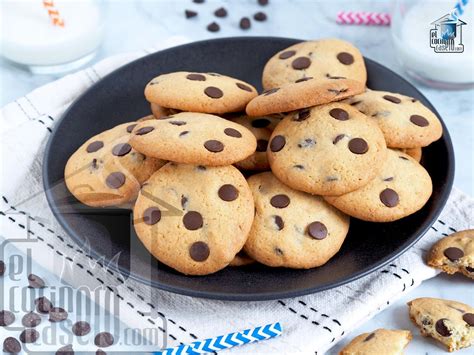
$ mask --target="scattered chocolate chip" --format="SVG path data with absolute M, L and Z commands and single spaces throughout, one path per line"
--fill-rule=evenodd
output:
M 298 79 L 294 82 L 296 83 L 299 83 L 307 81 L 313 79 L 313 77 L 304 77 L 302 78 Z
M 327 237 L 327 229 L 326 227 L 323 223 L 316 221 L 311 223 L 310 223 L 307 228 L 308 234 L 312 237 L 316 239 L 321 240 Z
M 276 215 L 275 217 L 274 215 L 274 221 L 278 229 L 278 230 L 282 230 L 284 227 L 284 222 L 282 218 L 280 216 Z
M 189 134 L 190 131 L 183 131 L 181 132 L 180 132 L 179 136 L 182 137 L 188 134 Z
M 290 199 L 287 195 L 283 194 L 279 194 L 274 196 L 273 196 L 270 201 L 270 203 L 273 207 L 278 208 L 286 208 L 290 203 Z
M 193 2 L 197 4 L 201 4 L 205 2 L 205 0 L 193 0 Z
M 420 115 L 411 115 L 410 120 L 412 123 L 420 127 L 425 127 L 429 125 L 429 121 L 424 117 Z
M 105 144 L 101 141 L 93 141 L 95 142 L 91 142 L 87 147 L 86 150 L 88 153 L 92 153 L 97 151 L 101 149 L 104 145 Z
M 251 22 L 249 18 L 247 17 L 243 17 L 240 21 L 239 25 L 241 29 L 247 30 L 248 29 L 251 27 Z
M 203 224 L 203 219 L 200 213 L 195 211 L 188 211 L 183 217 L 183 223 L 187 230 L 196 230 L 202 228 Z
M 372 333 L 370 334 L 362 341 L 366 342 L 374 338 L 375 337 L 375 333 Z
M 263 12 L 259 12 L 255 13 L 253 17 L 254 17 L 255 20 L 260 22 L 268 20 L 267 19 L 267 15 Z
M 331 109 L 329 113 L 331 117 L 332 117 L 338 120 L 345 121 L 349 119 L 349 115 L 348 112 L 342 109 L 338 108 L 333 108 L 335 109 Z
M 465 313 L 462 318 L 470 327 L 474 327 L 474 314 L 472 313 Z
M 272 138 L 270 145 L 270 150 L 273 152 L 277 152 L 281 150 L 285 146 L 286 142 L 286 140 L 284 136 L 278 135 Z
M 56 355 L 74 355 L 74 352 L 72 344 L 68 344 L 60 348 L 56 351 Z
M 48 314 L 51 309 L 53 306 L 49 299 L 43 296 L 41 296 L 35 300 L 35 303 L 37 312 L 38 312 L 42 314 Z
M 126 155 L 131 151 L 132 147 L 127 143 L 120 143 L 116 145 L 115 145 L 112 150 L 112 154 L 116 156 L 122 156 Z
M 169 121 L 170 124 L 178 126 L 186 125 L 187 123 L 184 121 Z
M 192 18 L 196 16 L 197 16 L 198 13 L 196 11 L 190 10 L 185 10 L 185 16 L 187 19 Z
M 259 139 L 257 140 L 257 144 L 256 151 L 259 152 L 265 152 L 267 149 L 268 145 L 268 141 L 264 139 Z
M 252 121 L 251 126 L 257 128 L 262 128 L 266 127 L 271 124 L 270 120 L 264 118 L 260 118 Z
M 3 276 L 5 272 L 5 264 L 1 259 L 0 261 L 0 276 Z
M 242 136 L 242 135 L 238 130 L 231 128 L 226 128 L 225 130 L 224 128 L 224 133 L 228 136 L 237 138 L 241 138 Z
M 161 211 L 156 207 L 149 207 L 144 211 L 143 216 L 143 220 L 145 224 L 149 225 L 153 225 L 157 223 L 161 220 Z
M 262 95 L 267 96 L 277 92 L 280 89 L 278 88 L 274 88 L 267 90 L 262 93 Z
M 22 343 L 34 343 L 39 337 L 39 332 L 32 328 L 28 328 L 28 329 L 23 330 L 20 335 L 19 338 Z
M 283 256 L 284 254 L 284 252 L 279 248 L 274 248 L 275 254 L 279 256 Z
M 299 164 L 295 165 L 293 167 L 299 170 L 304 170 L 304 166 Z
M 205 87 L 204 93 L 209 97 L 215 99 L 221 98 L 224 94 L 223 93 L 219 88 L 211 86 L 210 86 L 206 88 Z
M 132 124 L 128 126 L 127 125 L 126 131 L 129 133 L 131 133 L 136 126 L 138 124 Z
M 447 337 L 451 335 L 451 332 L 447 327 L 444 322 L 444 321 L 448 319 L 441 319 L 436 322 L 435 327 L 436 331 L 442 336 Z
M 83 336 L 88 334 L 91 330 L 90 324 L 88 322 L 84 321 L 77 321 L 72 327 L 72 331 L 74 335 L 79 336 Z
M 293 120 L 299 122 L 304 121 L 310 117 L 311 113 L 310 109 L 305 109 L 301 110 L 297 113 L 294 116 Z
M 1 310 L 3 311 L 0 311 L 0 326 L 4 326 L 3 327 L 11 325 L 15 320 L 15 317 L 13 313 L 9 311 L 5 310 Z
M 258 4 L 262 6 L 264 6 L 268 5 L 269 1 L 270 0 L 258 0 Z
M 152 127 L 146 126 L 148 127 L 143 127 L 139 129 L 135 132 L 135 135 L 141 135 L 139 136 L 147 134 L 153 131 L 155 129 Z
M 345 52 L 342 52 L 337 55 L 337 59 L 343 64 L 345 65 L 349 65 L 353 63 L 354 61 L 354 60 L 353 56 L 349 53 Z
M 238 198 L 239 194 L 239 192 L 237 188 L 230 184 L 226 184 L 222 186 L 221 186 L 218 191 L 218 195 L 222 200 L 227 201 L 232 201 Z
M 227 14 L 228 14 L 226 9 L 222 7 L 220 8 L 216 10 L 215 10 L 214 14 L 217 18 L 218 17 L 222 18 L 227 16 Z
M 189 80 L 196 81 L 206 81 L 206 77 L 205 76 L 201 74 L 191 73 L 192 74 L 189 74 L 185 77 Z
M 236 83 L 236 86 L 241 89 L 245 91 L 252 92 L 253 92 L 252 88 L 249 86 L 242 83 Z
M 292 50 L 288 50 L 290 51 L 285 51 L 279 54 L 279 59 L 287 59 L 295 55 L 296 53 L 296 51 Z
M 339 141 L 345 137 L 345 134 L 341 134 L 337 135 L 334 139 L 333 142 L 334 145 L 338 143 Z
M 29 312 L 22 317 L 22 322 L 23 326 L 30 328 L 35 327 L 41 323 L 41 318 L 37 313 L 33 312 Z
M 66 310 L 60 307 L 52 307 L 49 313 L 49 321 L 52 322 L 60 322 L 66 320 L 68 316 L 68 314 Z
M 215 22 L 210 23 L 207 27 L 207 30 L 211 32 L 218 32 L 220 30 L 220 26 Z
M 397 104 L 401 103 L 401 99 L 398 98 L 394 96 L 388 95 L 384 95 L 383 97 L 384 99 L 393 103 Z
M 399 201 L 399 196 L 396 191 L 392 190 L 393 189 L 386 188 L 380 193 L 379 197 L 382 203 L 387 207 L 394 207 L 398 205 Z
M 307 138 L 305 139 L 299 143 L 298 142 L 298 147 L 301 148 L 308 148 L 314 146 L 316 143 L 316 141 L 310 138 Z
M 99 348 L 96 352 L 96 355 L 106 355 L 108 354 L 104 351 L 100 349 Z
M 450 247 L 444 250 L 444 254 L 449 260 L 454 262 L 458 260 L 464 256 L 464 252 L 460 249 L 456 247 Z
M 293 69 L 298 70 L 302 70 L 308 68 L 311 64 L 311 60 L 307 57 L 298 57 L 292 61 L 292 65 Z
M 94 341 L 95 345 L 99 347 L 108 347 L 114 344 L 114 338 L 112 334 L 108 332 L 102 332 L 100 333 L 99 333 L 95 336 Z
M 106 184 L 109 188 L 113 189 L 117 189 L 121 187 L 125 182 L 126 178 L 124 174 L 121 172 L 114 172 L 110 174 L 109 174 L 106 179 Z
M 190 257 L 194 260 L 200 262 L 207 260 L 210 254 L 210 250 L 208 246 L 205 242 L 199 241 L 198 242 L 194 242 L 191 246 L 189 250 Z
M 220 152 L 224 150 L 224 144 L 217 140 L 209 140 L 204 143 L 204 147 L 209 151 L 215 153 Z
M 360 138 L 354 138 L 349 141 L 348 146 L 350 151 L 355 154 L 365 154 L 368 150 L 368 145 L 366 141 L 364 139 Z
M 43 279 L 40 277 L 34 274 L 29 274 L 28 277 L 29 288 L 43 288 L 45 287 L 45 283 Z
M 12 354 L 20 353 L 21 351 L 21 345 L 19 341 L 16 338 L 12 337 L 6 337 L 3 343 L 3 350 L 5 353 Z

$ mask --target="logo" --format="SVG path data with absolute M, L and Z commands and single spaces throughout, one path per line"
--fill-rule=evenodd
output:
M 435 27 L 430 30 L 430 47 L 433 48 L 436 53 L 460 53 L 464 52 L 464 46 L 462 42 L 462 26 L 468 24 L 452 14 L 447 14 L 431 23 Z

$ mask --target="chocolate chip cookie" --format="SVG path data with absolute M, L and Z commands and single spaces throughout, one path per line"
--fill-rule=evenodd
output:
M 294 190 L 280 182 L 270 171 L 250 176 L 248 182 L 254 198 L 256 211 L 255 218 L 246 243 L 244 249 L 250 257 L 263 264 L 274 267 L 285 267 L 302 269 L 312 268 L 325 264 L 332 256 L 338 252 L 347 234 L 349 227 L 349 218 L 325 202 L 321 197 Z
M 474 230 L 465 230 L 450 235 L 442 239 L 433 245 L 429 254 L 428 261 L 428 265 L 440 269 L 449 274 L 453 274 L 457 272 L 461 272 L 466 276 L 474 279 Z
M 353 217 L 367 221 L 378 222 L 387 222 L 397 220 L 412 214 L 421 209 L 430 198 L 432 191 L 432 181 L 426 170 L 410 156 L 399 151 L 389 149 L 382 169 L 373 180 L 364 186 L 354 191 L 338 196 L 325 196 L 326 201 L 347 214 Z
M 164 74 L 154 78 L 146 85 L 145 92 L 145 96 L 148 101 L 164 107 L 185 111 L 220 114 L 231 112 L 243 111 L 247 103 L 258 94 L 256 89 L 251 85 L 243 81 L 227 76 L 215 73 L 175 72 L 174 73 Z
M 262 83 L 265 90 L 281 86 L 286 83 L 292 83 L 296 81 L 310 77 L 316 80 L 341 77 L 358 81 L 365 86 L 367 75 L 364 60 L 359 50 L 351 44 L 345 41 L 337 39 L 321 39 L 321 40 L 302 42 L 289 47 L 275 54 L 266 64 L 263 72 Z
M 258 116 L 292 111 L 341 100 L 354 95 L 364 92 L 365 85 L 355 80 L 338 77 L 330 78 L 308 78 L 300 79 L 293 83 L 288 83 L 265 91 L 260 95 L 251 100 L 246 108 L 247 115 Z
M 348 103 L 376 121 L 384 134 L 388 147 L 399 148 L 416 148 L 426 146 L 439 139 L 442 135 L 442 126 L 440 121 L 436 115 L 419 101 L 413 98 L 396 93 L 382 91 L 368 90 L 367 92 L 353 97 L 347 100 Z
M 200 113 L 182 112 L 182 113 L 140 123 L 134 128 L 130 142 L 134 149 L 148 156 L 181 163 L 200 164 L 210 166 L 228 165 L 243 160 L 255 152 L 257 145 L 255 136 L 246 127 L 214 115 Z
M 157 170 L 166 163 L 162 160 L 148 157 L 133 149 L 129 142 L 130 134 L 137 123 L 129 122 L 117 126 L 88 139 L 69 159 L 65 168 L 65 182 L 68 189 L 80 202 L 93 207 L 101 207 L 122 205 L 135 199 L 142 184 Z
M 450 352 L 471 346 L 474 342 L 474 308 L 468 305 L 455 301 L 432 298 L 419 298 L 408 302 L 410 318 L 420 329 L 422 335 L 431 337 L 439 341 L 445 345 Z
M 256 139 L 257 144 L 255 152 L 244 160 L 235 163 L 234 165 L 240 169 L 244 170 L 255 171 L 269 170 L 269 165 L 266 151 L 267 151 L 268 142 L 272 133 L 273 129 L 280 120 L 272 117 L 250 117 L 246 115 L 241 115 L 241 116 L 229 119 L 232 121 L 243 126 L 252 132 Z
M 282 182 L 295 189 L 318 195 L 340 195 L 362 187 L 379 174 L 386 156 L 386 147 L 383 135 L 377 125 L 360 112 L 349 105 L 341 103 L 333 103 L 298 111 L 288 115 L 281 121 L 272 134 L 267 152 L 272 171 Z
M 134 226 L 138 236 L 150 253 L 163 263 L 185 274 L 202 275 L 213 273 L 227 266 L 244 245 L 253 220 L 254 212 L 254 204 L 248 184 L 242 174 L 234 166 L 212 167 L 168 163 L 153 175 L 142 189 L 138 197 L 134 210 Z
M 370 333 L 363 333 L 356 337 L 339 352 L 339 355 L 403 355 L 403 351 L 412 338 L 411 332 L 407 330 L 398 330 L 378 329 Z

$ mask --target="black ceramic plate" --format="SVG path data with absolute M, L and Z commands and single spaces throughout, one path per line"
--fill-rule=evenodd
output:
M 454 173 L 454 159 L 451 141 L 445 126 L 443 138 L 423 150 L 423 163 L 433 179 L 434 190 L 431 199 L 420 212 L 394 223 L 368 223 L 352 219 L 349 234 L 339 253 L 324 266 L 309 270 L 274 269 L 258 265 L 240 268 L 227 268 L 215 274 L 202 277 L 184 276 L 153 260 L 137 238 L 131 225 L 131 214 L 128 210 L 113 209 L 101 210 L 83 206 L 69 194 L 63 183 L 63 171 L 68 158 L 82 143 L 92 136 L 123 122 L 132 121 L 150 113 L 150 108 L 143 95 L 144 87 L 149 80 L 159 74 L 182 70 L 204 72 L 217 72 L 245 80 L 260 88 L 260 82 L 263 66 L 273 54 L 299 41 L 293 39 L 248 37 L 221 39 L 198 42 L 154 53 L 120 68 L 104 78 L 78 98 L 56 125 L 46 149 L 44 164 L 44 182 L 47 198 L 58 221 L 79 244 L 89 243 L 91 255 L 109 260 L 111 269 L 149 285 L 172 292 L 199 297 L 233 300 L 260 300 L 282 298 L 312 293 L 335 287 L 356 279 L 384 265 L 402 253 L 420 238 L 436 219 L 445 203 L 451 190 Z M 404 79 L 376 62 L 366 59 L 369 88 L 397 92 L 417 98 L 435 112 L 433 107 L 422 94 Z

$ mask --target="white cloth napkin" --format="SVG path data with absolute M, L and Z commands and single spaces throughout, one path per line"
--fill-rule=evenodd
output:
M 424 237 L 412 248 L 389 265 L 347 285 L 315 294 L 297 298 L 262 302 L 235 302 L 198 299 L 153 289 L 131 280 L 124 280 L 100 260 L 96 260 L 87 254 L 87 246 L 77 246 L 56 222 L 48 206 L 42 189 L 41 172 L 44 148 L 56 121 L 78 95 L 106 74 L 145 53 L 137 53 L 108 58 L 91 67 L 41 87 L 5 106 L 1 111 L 1 132 L 2 162 L 0 212 L 1 238 L 22 239 L 23 243 L 14 243 L 21 250 L 31 249 L 33 259 L 47 269 L 60 276 L 72 286 L 110 289 L 119 301 L 119 308 L 111 311 L 132 328 L 141 329 L 156 327 L 165 335 L 166 346 L 172 346 L 278 321 L 282 323 L 284 331 L 282 336 L 272 340 L 233 349 L 234 353 L 277 353 L 286 352 L 310 354 L 322 354 L 349 332 L 372 317 L 407 292 L 416 287 L 423 281 L 436 275 L 436 271 L 424 264 L 426 251 L 438 239 L 457 230 L 472 228 L 473 199 L 456 190 L 452 192 L 444 211 Z

